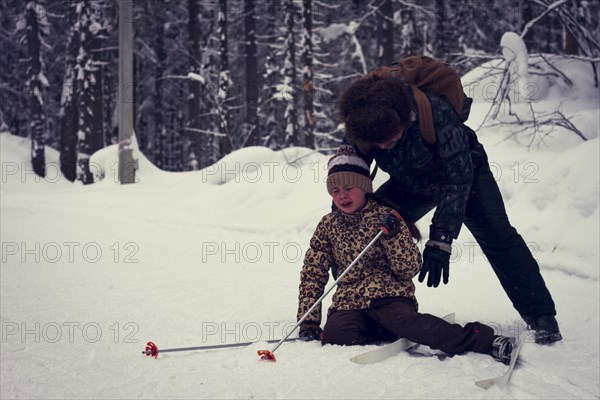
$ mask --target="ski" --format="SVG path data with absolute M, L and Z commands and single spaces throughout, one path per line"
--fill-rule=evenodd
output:
M 509 382 L 520 353 L 527 336 L 523 334 L 518 340 L 518 344 L 513 350 L 511 356 L 511 361 L 507 370 L 504 374 L 497 377 L 482 380 L 475 382 L 475 385 L 486 390 L 495 385 L 503 389 L 507 386 Z
M 410 349 L 417 346 L 419 344 L 403 338 L 401 338 L 393 342 L 379 347 L 374 350 L 362 353 L 350 359 L 351 362 L 364 365 L 380 362 L 399 353 Z M 455 320 L 455 313 L 450 313 L 442 318 L 452 324 Z
M 384 360 L 419 344 L 408 340 L 404 338 L 400 338 L 394 342 L 381 346 L 374 350 L 362 353 L 350 359 L 351 362 L 364 365 L 376 363 Z

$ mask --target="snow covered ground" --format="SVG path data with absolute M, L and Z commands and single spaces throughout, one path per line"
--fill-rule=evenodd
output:
M 580 71 L 586 66 L 562 64 L 576 86 L 569 92 L 554 82 L 537 81 L 543 94 L 536 106 L 552 111 L 562 100 L 565 113 L 578 112 L 573 122 L 592 139 L 586 142 L 563 130 L 528 149 L 528 139 L 503 139 L 511 132 L 505 127 L 480 129 L 479 136 L 488 151 L 512 221 L 531 247 L 556 303 L 564 341 L 545 348 L 528 341 L 508 389 L 481 390 L 473 382 L 501 374 L 506 368 L 488 356 L 471 353 L 444 359 L 400 354 L 376 365 L 353 365 L 348 359 L 366 350 L 362 347 L 321 346 L 316 343 L 289 343 L 277 350 L 277 363 L 259 361 L 255 350 L 272 347 L 261 343 L 238 349 L 161 354 L 156 360 L 140 354 L 149 340 L 164 348 L 278 339 L 295 323 L 299 277 L 303 255 L 316 224 L 331 205 L 324 185 L 327 157 L 299 147 L 276 152 L 263 148 L 248 148 L 234 152 L 214 166 L 198 172 L 162 173 L 141 156 L 137 185 L 116 185 L 116 149 L 112 146 L 96 154 L 91 161 L 104 180 L 88 187 L 69 183 L 58 173 L 58 154 L 48 148 L 49 177 L 37 181 L 28 162 L 29 141 L 0 133 L 2 165 L 1 216 L 2 261 L 0 270 L 1 366 L 1 398 L 321 398 L 344 399 L 386 398 L 535 399 L 599 398 L 600 349 L 598 92 Z M 416 283 L 421 311 L 440 315 L 455 312 L 458 323 L 479 320 L 506 334 L 522 333 L 523 325 L 468 231 L 464 228 L 454 246 L 449 284 L 435 289 Z M 478 98 L 468 124 L 477 128 L 490 105 Z M 418 225 L 426 234 L 429 223 L 425 217 Z M 379 172 L 375 186 L 383 182 L 386 174 Z

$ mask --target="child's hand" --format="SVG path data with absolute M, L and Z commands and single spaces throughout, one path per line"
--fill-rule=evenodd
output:
M 299 336 L 300 340 L 306 341 L 321 340 L 322 335 L 323 331 L 320 326 L 314 323 L 310 322 L 308 323 L 301 323 L 299 331 Z
M 402 218 L 398 212 L 394 210 L 393 213 L 387 214 L 382 220 L 381 224 L 381 228 L 384 232 L 387 237 L 393 237 L 401 231 L 402 225 Z

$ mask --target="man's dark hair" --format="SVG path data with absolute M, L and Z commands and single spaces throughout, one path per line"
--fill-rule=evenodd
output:
M 345 125 L 348 138 L 355 142 L 371 144 L 383 143 L 402 132 L 405 127 L 409 125 L 412 108 L 410 97 L 405 88 L 403 80 L 384 78 L 373 75 L 369 75 L 352 83 L 343 93 L 340 99 L 339 108 L 340 115 Z

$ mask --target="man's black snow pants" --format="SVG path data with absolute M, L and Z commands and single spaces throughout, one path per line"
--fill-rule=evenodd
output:
M 473 157 L 474 178 L 465 212 L 464 224 L 473 235 L 492 267 L 505 291 L 516 309 L 524 319 L 533 318 L 545 314 L 556 315 L 555 305 L 541 274 L 538 265 L 526 243 L 509 221 L 498 185 L 492 173 L 483 147 L 479 145 Z M 408 193 L 398 184 L 391 179 L 379 188 L 376 193 L 394 203 L 405 219 L 416 222 L 437 205 L 432 196 Z

